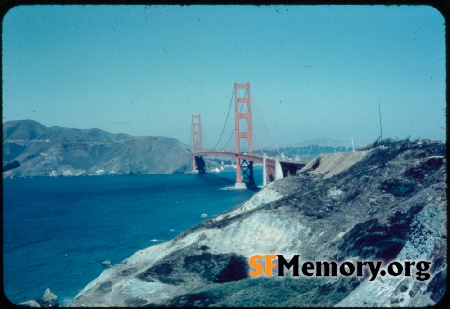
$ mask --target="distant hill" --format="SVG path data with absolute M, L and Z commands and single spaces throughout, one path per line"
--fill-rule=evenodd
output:
M 192 170 L 190 151 L 188 146 L 173 138 L 161 137 L 136 137 L 125 134 L 114 134 L 96 128 L 92 129 L 83 129 L 67 128 L 55 126 L 47 127 L 33 120 L 6 121 L 3 125 L 3 166 L 13 161 L 18 161 L 20 166 L 3 173 L 3 177 L 78 175 L 101 174 L 126 174 L 181 173 Z
M 91 129 L 80 129 L 60 127 L 59 126 L 47 127 L 34 120 L 19 120 L 15 121 L 8 121 L 3 124 L 3 141 L 28 141 L 32 140 L 37 141 L 44 141 L 48 139 L 54 142 L 64 142 L 68 141 L 75 142 L 123 142 L 135 139 L 137 138 L 123 133 L 117 134 L 110 133 L 97 128 Z
M 321 154 L 339 152 L 349 152 L 353 151 L 353 146 L 351 140 L 347 141 L 339 141 L 327 138 L 317 138 L 290 145 L 286 145 L 279 148 L 280 153 L 283 153 L 285 156 L 293 158 L 298 157 L 302 160 L 310 160 Z M 365 144 L 359 143 L 355 143 L 354 146 L 356 150 L 360 147 L 365 146 Z M 268 154 L 273 155 L 277 155 L 277 151 L 273 149 L 268 151 Z
M 352 145 L 351 140 L 345 141 L 339 141 L 328 138 L 314 138 L 316 139 L 312 139 L 308 140 L 292 145 L 292 147 L 303 147 L 313 145 L 323 147 L 350 147 L 351 149 Z M 365 146 L 365 144 L 359 144 L 355 143 L 355 147 L 361 146 Z

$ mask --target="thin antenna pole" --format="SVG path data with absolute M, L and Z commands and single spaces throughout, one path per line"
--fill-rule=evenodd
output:
M 381 114 L 380 101 L 379 103 L 379 113 L 380 129 L 381 133 L 380 138 L 380 142 L 382 139 L 382 127 Z

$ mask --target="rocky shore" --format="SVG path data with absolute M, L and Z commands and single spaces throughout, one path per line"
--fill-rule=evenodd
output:
M 122 262 L 103 271 L 100 276 L 88 284 L 74 299 L 72 306 L 316 306 L 432 306 L 441 300 L 446 288 L 447 213 L 445 144 L 429 141 L 385 141 L 361 151 L 320 155 L 296 175 L 271 183 L 245 203 L 207 220 L 169 241 L 137 252 Z M 385 261 L 422 260 L 431 261 L 430 280 L 420 281 L 413 276 L 380 276 L 371 282 L 367 276 L 298 278 L 286 277 L 249 277 L 248 257 L 255 254 L 300 254 L 303 261 L 381 260 Z
M 19 304 L 20 306 L 29 307 L 58 307 L 59 305 L 57 296 L 51 292 L 49 288 L 47 288 L 44 294 L 41 299 L 35 300 L 30 300 Z

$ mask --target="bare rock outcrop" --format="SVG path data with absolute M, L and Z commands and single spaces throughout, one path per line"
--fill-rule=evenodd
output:
M 49 288 L 47 288 L 44 294 L 41 299 L 37 300 L 30 300 L 19 304 L 20 306 L 29 307 L 57 307 L 59 306 L 58 299 L 57 295 L 51 292 Z

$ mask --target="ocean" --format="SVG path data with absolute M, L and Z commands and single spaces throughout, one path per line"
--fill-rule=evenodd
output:
M 201 215 L 205 213 L 210 217 L 227 210 L 249 199 L 256 192 L 248 190 L 222 190 L 227 187 L 234 186 L 234 168 L 217 174 L 129 175 L 82 176 L 76 177 L 43 177 L 8 179 L 3 179 L 3 282 L 5 295 L 13 304 L 33 299 L 40 299 L 48 287 L 56 295 L 61 306 L 69 305 L 77 292 L 98 276 L 105 268 L 102 262 L 108 260 L 116 265 L 139 250 L 171 239 L 180 233 L 205 220 Z M 262 183 L 261 169 L 255 166 L 255 178 L 258 186 Z

